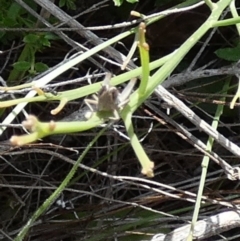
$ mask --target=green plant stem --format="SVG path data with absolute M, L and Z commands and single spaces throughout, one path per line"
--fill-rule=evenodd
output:
M 212 28 L 213 24 L 220 16 L 223 10 L 228 6 L 231 1 L 232 0 L 221 0 L 217 3 L 218 7 L 213 10 L 211 14 L 208 18 L 197 31 L 184 42 L 181 47 L 174 52 L 171 58 L 167 60 L 165 64 L 157 71 L 155 73 L 152 77 L 150 77 L 148 82 L 147 89 L 145 93 L 145 96 L 141 97 L 135 91 L 132 95 L 129 104 L 128 104 L 131 108 L 132 112 L 136 110 L 153 92 L 157 86 L 163 82 L 173 71 L 179 63 L 189 51 L 199 40 L 210 28 Z M 128 110 L 125 108 L 121 111 L 124 112 Z
M 240 79 L 238 75 L 239 80 L 238 87 L 237 91 L 232 101 L 231 100 L 230 108 L 233 109 L 235 104 L 237 100 L 240 96 Z M 236 18 L 240 19 L 238 14 L 237 9 L 236 11 L 235 0 L 233 0 L 230 5 L 230 9 L 232 14 L 235 19 L 238 19 Z M 237 23 L 236 26 L 238 32 L 238 35 L 240 35 L 240 20 L 239 21 L 238 25 Z
M 153 173 L 154 163 L 149 159 L 144 150 L 134 131 L 131 118 L 132 118 L 131 110 L 130 109 L 126 112 L 123 112 L 125 113 L 121 116 L 124 122 L 128 135 L 130 139 L 130 142 L 138 159 L 141 164 L 142 168 L 142 174 L 143 174 L 149 177 L 153 177 L 154 175 Z
M 240 98 L 240 77 L 238 80 L 238 86 L 237 91 L 232 100 L 230 104 L 230 109 L 233 109 L 238 98 Z
M 61 184 L 47 200 L 42 204 L 28 221 L 27 223 L 22 229 L 14 240 L 15 241 L 22 241 L 31 227 L 33 223 L 37 220 L 38 217 L 42 214 L 50 207 L 52 203 L 56 201 L 56 200 L 73 177 L 76 172 L 78 168 L 78 166 L 82 161 L 85 156 L 90 149 L 97 140 L 104 132 L 107 128 L 107 125 L 106 127 L 102 129 L 88 145 L 76 162 L 74 166 L 72 168 L 69 173 L 66 177 Z
M 31 102 L 52 101 L 60 100 L 63 98 L 67 98 L 69 102 L 70 101 L 73 100 L 92 94 L 96 92 L 101 88 L 103 81 L 96 83 L 86 86 L 72 90 L 65 91 L 61 92 L 59 92 L 57 96 L 50 94 L 43 95 L 30 98 L 22 98 L 6 101 L 4 101 L 0 102 L 0 108 L 8 107 L 11 106 L 26 102 L 31 103 Z M 141 74 L 142 69 L 143 68 L 139 67 L 138 68 L 112 78 L 111 80 L 111 84 L 115 86 L 116 85 L 123 83 L 128 80 L 138 76 Z M 169 59 L 173 56 L 173 53 L 162 58 L 152 62 L 149 66 L 151 71 L 161 66 Z M 28 83 L 26 87 L 30 87 Z
M 240 23 L 240 17 L 235 17 L 233 18 L 228 19 L 224 20 L 220 20 L 212 24 L 213 27 L 221 27 L 233 25 L 238 24 Z
M 235 0 L 233 0 L 230 4 L 230 10 L 234 18 L 238 18 L 239 16 L 239 15 L 236 8 L 235 4 Z M 240 24 L 236 24 L 237 32 L 238 30 L 238 34 L 240 37 Z
M 205 155 L 202 161 L 202 170 L 200 182 L 198 190 L 197 198 L 195 206 L 192 220 L 191 227 L 187 240 L 188 241 L 192 241 L 194 233 L 194 228 L 196 224 L 201 205 L 201 201 L 203 193 L 206 178 L 208 166 L 209 164 L 209 156 Z M 220 119 L 221 116 L 223 112 L 224 106 L 219 104 L 216 110 L 215 116 L 213 121 L 212 123 L 212 127 L 216 130 L 218 126 Z M 213 147 L 214 139 L 211 137 L 209 137 L 206 147 L 206 151 L 211 152 Z M 229 89 L 230 81 L 230 77 L 225 83 L 223 87 L 223 95 L 226 95 Z M 222 97 L 224 98 L 221 98 L 221 101 L 225 102 L 226 97 Z
M 147 43 L 145 38 L 146 26 L 144 23 L 140 23 L 139 25 L 139 29 L 138 33 L 139 41 L 138 45 L 140 54 L 141 65 L 142 67 L 141 81 L 139 89 L 139 94 L 140 96 L 144 96 L 146 89 L 150 71 L 149 66 L 149 47 Z
M 179 63 L 189 51 L 209 29 L 213 26 L 214 22 L 218 19 L 222 12 L 228 5 L 232 0 L 221 0 L 217 3 L 218 7 L 214 9 L 209 17 L 196 32 L 185 41 L 180 48 L 175 51 L 171 56 L 171 58 L 168 57 L 163 66 L 157 70 L 155 74 L 149 79 L 146 90 L 144 96 L 140 96 L 137 91 L 132 94 L 129 102 L 127 106 L 121 112 L 121 116 L 127 116 L 128 113 L 132 114 L 152 93 L 159 84 L 160 84 L 169 76 Z M 100 83 L 72 91 L 68 91 L 60 93 L 59 96 L 50 98 L 48 99 L 51 100 L 62 99 L 63 97 L 69 99 L 69 100 L 95 92 L 100 88 Z M 113 84 L 117 84 L 126 81 L 123 77 L 125 75 L 121 75 L 114 78 Z M 21 101 L 27 102 L 39 100 L 46 100 L 47 97 L 39 96 L 29 100 L 23 98 Z M 134 77 L 129 74 L 137 73 L 141 72 L 139 67 L 139 72 L 135 70 L 126 73 L 125 77 Z M 79 132 L 83 128 L 79 125 Z M 94 124 L 89 123 L 90 126 L 94 127 Z M 48 134 L 52 134 L 55 132 L 48 132 Z M 91 118 L 88 122 L 92 122 Z M 100 122 L 96 122 L 96 126 Z M 136 150 L 138 148 L 132 147 Z M 6 103 L 5 101 L 0 104 Z M 67 132 L 68 125 L 65 133 Z M 5 107 L 4 105 L 0 107 Z
M 206 6 L 207 4 L 211 11 L 212 9 L 213 11 L 214 7 L 218 6 L 210 0 L 205 0 Z
M 132 124 L 129 118 L 128 114 L 133 113 L 152 93 L 159 84 L 160 84 L 169 76 L 179 63 L 189 51 L 206 32 L 212 27 L 212 23 L 218 19 L 222 12 L 224 10 L 231 0 L 221 0 L 218 4 L 218 8 L 214 8 L 210 16 L 200 28 L 177 50 L 174 53 L 173 57 L 169 60 L 149 79 L 146 91 L 144 96 L 141 96 L 136 90 L 131 96 L 131 98 L 127 106 L 122 110 L 121 115 L 123 119 L 129 135 L 130 139 L 132 140 L 131 143 L 136 155 L 138 155 L 139 151 L 141 150 L 144 157 L 143 162 L 139 159 L 143 168 L 143 173 L 150 173 L 149 169 L 151 162 L 147 156 L 146 163 L 144 163 L 146 155 L 140 143 L 136 137 L 132 127 L 131 126 Z M 128 128 L 130 131 L 129 133 Z

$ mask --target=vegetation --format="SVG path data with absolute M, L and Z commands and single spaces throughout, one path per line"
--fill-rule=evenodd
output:
M 234 202 L 238 197 L 239 164 L 238 129 L 239 115 L 237 109 L 240 92 L 238 81 L 240 18 L 237 11 L 238 7 L 234 0 L 204 1 L 193 0 L 179 1 L 84 1 L 66 0 L 56 2 L 47 0 L 35 1 L 4 1 L 0 2 L 0 19 L 1 65 L 0 112 L 2 123 L 0 131 L 1 179 L 1 213 L 2 232 L 0 239 L 17 241 L 24 240 L 154 240 L 154 235 L 162 234 L 161 240 L 170 240 L 172 233 L 179 225 L 183 226 L 191 222 L 187 232 L 177 233 L 173 240 L 190 240 L 211 237 L 216 241 L 220 237 L 213 232 L 204 230 L 201 235 L 193 230 L 199 230 L 197 220 L 223 213 L 227 206 L 231 211 L 239 211 Z M 232 230 L 221 235 L 238 241 L 238 233 Z M 218 233 L 225 231 L 219 223 Z M 232 224 L 240 220 L 231 220 Z M 232 229 L 234 225 L 226 228 Z

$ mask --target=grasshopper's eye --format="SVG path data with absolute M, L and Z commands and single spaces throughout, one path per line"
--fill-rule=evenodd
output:
M 115 87 L 111 92 L 112 100 L 118 100 L 119 93 L 117 89 Z

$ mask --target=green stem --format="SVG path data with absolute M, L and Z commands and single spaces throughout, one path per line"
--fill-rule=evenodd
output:
M 138 31 L 139 42 L 138 44 L 140 55 L 141 64 L 142 68 L 141 81 L 139 89 L 139 94 L 140 96 L 144 96 L 148 82 L 150 70 L 149 67 L 149 47 L 145 39 L 146 26 L 144 23 L 140 23 L 139 26 L 139 33 Z
M 209 156 L 205 155 L 202 161 L 202 170 L 200 182 L 198 190 L 197 198 L 195 206 L 192 220 L 191 227 L 187 240 L 188 241 L 192 241 L 194 233 L 194 228 L 197 221 L 199 212 L 200 210 L 202 197 L 206 179 L 208 166 L 209 164 Z M 220 118 L 223 112 L 224 106 L 225 105 L 218 105 L 213 122 L 212 123 L 212 127 L 216 130 L 218 126 Z M 214 139 L 211 137 L 209 137 L 206 147 L 206 151 L 207 151 L 211 152 L 213 147 Z M 230 79 L 228 79 L 225 83 L 223 87 L 223 95 L 226 95 L 228 90 L 229 90 Z M 226 98 L 227 97 L 224 97 L 220 99 L 224 102 Z
M 148 157 L 145 152 L 139 140 L 134 132 L 134 128 L 133 127 L 131 118 L 132 118 L 131 110 L 129 108 L 128 112 L 126 112 L 121 116 L 124 122 L 128 135 L 129 136 L 131 145 L 138 159 L 141 164 L 142 168 L 142 174 L 143 174 L 149 177 L 153 177 L 154 176 L 153 172 L 154 164 Z
M 222 27 L 232 25 L 239 24 L 240 22 L 240 17 L 235 17 L 233 18 L 228 19 L 224 20 L 220 20 L 212 24 L 212 27 Z
M 217 5 L 210 0 L 205 0 L 206 6 L 207 4 L 211 11 L 212 10 L 217 6 Z
M 78 168 L 78 166 L 82 161 L 85 156 L 90 149 L 97 140 L 104 132 L 106 130 L 107 126 L 106 127 L 102 129 L 88 145 L 76 162 L 69 173 L 66 177 L 61 184 L 54 192 L 38 209 L 28 221 L 27 223 L 22 229 L 14 240 L 15 241 L 22 241 L 33 224 L 41 214 L 43 214 L 60 195 L 73 177 L 76 172 Z

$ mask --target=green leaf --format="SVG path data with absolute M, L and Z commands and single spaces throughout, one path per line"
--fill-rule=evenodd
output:
M 66 9 L 76 10 L 75 0 L 60 0 L 59 3 L 59 7 L 67 6 L 66 7 L 68 8 Z
M 41 39 L 41 43 L 43 46 L 50 47 L 51 47 L 51 44 L 49 40 L 45 38 L 43 38 Z
M 240 58 L 240 43 L 239 45 L 233 48 L 222 48 L 215 51 L 215 54 L 220 58 L 228 61 L 235 62 L 239 60 Z
M 19 15 L 19 13 L 22 7 L 18 4 L 16 3 L 12 3 L 9 9 L 8 8 L 7 16 L 12 19 L 16 20 L 16 19 Z
M 127 0 L 127 2 L 132 3 L 132 4 L 138 2 L 138 0 Z
M 49 32 L 47 32 L 44 37 L 45 39 L 50 40 L 59 40 L 60 38 L 60 37 L 53 33 Z
M 25 36 L 23 40 L 23 42 L 28 43 L 32 43 L 33 44 L 37 42 L 39 38 L 39 36 L 35 34 L 29 34 Z
M 76 0 L 68 0 L 66 3 L 67 8 L 71 10 L 76 10 L 76 6 L 74 2 Z
M 36 71 L 39 72 L 43 72 L 49 69 L 49 68 L 46 64 L 39 62 L 35 63 L 35 67 L 34 65 Z
M 114 1 L 114 5 L 117 6 L 121 6 L 121 5 L 123 2 L 123 0 L 112 0 Z
M 59 2 L 59 6 L 60 8 L 64 6 L 65 6 L 66 2 L 66 0 L 60 0 Z
M 29 70 L 31 66 L 30 62 L 24 61 L 20 61 L 13 64 L 14 69 L 18 70 L 19 71 L 25 71 Z
M 2 27 L 15 27 L 17 24 L 17 22 L 15 21 L 16 20 L 10 17 L 7 17 L 3 19 L 2 24 L 1 22 Z
M 121 6 L 122 5 L 124 0 L 117 0 L 113 0 L 115 6 Z M 126 1 L 133 4 L 134 3 L 139 2 L 139 0 L 125 0 Z

